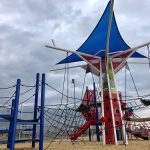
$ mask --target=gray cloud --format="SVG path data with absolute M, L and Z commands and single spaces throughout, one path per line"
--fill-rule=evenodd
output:
M 52 74 L 48 71 L 53 68 L 55 68 L 52 66 L 65 57 L 65 53 L 45 48 L 44 44 L 51 43 L 51 39 L 55 39 L 56 46 L 76 50 L 86 39 L 94 28 L 102 14 L 106 6 L 108 1 L 103 2 L 98 0 L 89 1 L 85 0 L 81 1 L 65 0 L 58 1 L 54 0 L 32 0 L 28 1 L 24 0 L 1 0 L 0 3 L 0 70 L 0 83 L 1 87 L 10 85 L 15 83 L 17 78 L 21 78 L 23 83 L 30 84 L 35 84 L 35 74 L 38 72 L 45 72 L 47 76 L 47 82 L 61 91 L 62 89 L 63 77 L 64 71 L 56 72 Z M 119 29 L 123 37 L 131 47 L 149 41 L 150 37 L 148 33 L 150 24 L 149 8 L 150 4 L 149 0 L 143 0 L 142 2 L 138 2 L 135 0 L 127 0 L 125 1 L 116 1 L 114 7 Z M 144 66 L 139 68 L 134 66 L 135 67 L 131 67 L 138 89 L 141 94 L 147 94 L 150 85 L 148 81 L 149 77 L 148 67 Z M 71 78 L 75 78 L 77 83 L 77 97 L 81 96 L 82 85 L 85 71 L 81 69 L 70 70 L 70 85 L 69 87 L 71 96 L 73 93 L 73 87 L 71 83 Z M 124 91 L 123 86 L 124 88 L 124 74 L 122 70 L 117 76 L 117 80 L 118 88 Z M 57 95 L 53 90 L 49 91 L 47 88 L 47 99 L 52 99 L 58 101 L 61 96 Z M 92 79 L 90 75 L 87 75 L 86 84 L 92 87 Z M 134 92 L 133 86 L 129 84 L 129 94 Z M 47 103 L 51 103 L 51 101 L 47 100 Z

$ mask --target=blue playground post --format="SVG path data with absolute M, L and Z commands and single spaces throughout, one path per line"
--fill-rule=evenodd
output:
M 10 145 L 8 146 L 10 146 L 10 150 L 14 150 L 15 143 L 16 133 L 17 118 L 18 114 L 18 109 L 19 101 L 20 89 L 21 81 L 19 78 L 17 81 L 16 90 L 15 100 L 13 114 L 12 118 L 13 116 L 12 121 L 12 127 L 10 133 L 11 131 L 11 134 L 10 141 L 8 141 Z
M 88 116 L 88 122 L 90 120 L 89 111 L 90 107 L 89 109 L 89 104 L 88 91 L 88 87 L 86 87 L 86 91 L 87 101 L 87 108 L 88 112 L 87 110 Z M 89 141 L 91 141 L 91 130 L 89 126 Z
M 15 100 L 14 98 L 12 101 L 11 112 L 11 116 L 13 116 L 14 112 Z M 8 148 L 10 148 L 10 144 L 11 136 L 12 133 L 11 132 L 8 134 L 7 147 Z M 9 126 L 9 131 L 12 131 L 12 119 L 14 118 L 11 118 Z
M 40 76 L 38 72 L 36 75 L 36 82 L 35 95 L 34 111 L 34 120 L 38 119 L 37 118 L 38 104 L 38 100 L 39 86 L 39 78 Z M 32 140 L 32 148 L 36 147 L 35 146 L 36 138 L 36 128 L 37 124 L 34 124 L 33 127 Z
M 93 83 L 94 91 L 94 103 L 96 111 L 96 131 L 97 137 L 97 141 L 100 141 L 100 137 L 99 128 L 99 121 L 98 110 L 97 106 L 96 93 L 95 82 Z
M 45 74 L 42 74 L 42 81 L 41 85 L 42 83 L 41 88 L 41 107 L 40 112 L 41 110 L 40 115 L 40 137 L 39 146 L 39 150 L 43 150 L 44 136 L 44 112 L 45 98 Z

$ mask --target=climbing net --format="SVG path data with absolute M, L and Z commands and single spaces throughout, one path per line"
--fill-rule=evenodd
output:
M 134 77 L 130 68 L 128 64 L 126 64 L 125 69 L 125 87 L 124 89 L 125 93 L 123 97 L 124 101 L 127 105 L 129 107 L 133 109 L 133 110 L 137 110 L 150 106 L 150 94 L 146 94 L 142 95 L 139 94 L 139 91 L 136 84 Z M 136 96 L 127 96 L 127 86 L 128 82 L 127 75 L 127 70 L 131 78 L 131 81 L 129 81 L 133 83 L 133 85 L 134 89 L 136 94 Z

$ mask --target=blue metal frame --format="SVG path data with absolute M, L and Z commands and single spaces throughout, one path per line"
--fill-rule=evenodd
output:
M 19 78 L 17 81 L 15 96 L 15 99 L 12 100 L 11 114 L 9 115 L 0 115 L 0 118 L 8 118 L 10 122 L 9 129 L 10 130 L 0 130 L 0 132 L 7 132 L 8 134 L 8 139 L 5 143 L 10 150 L 14 150 L 15 146 L 15 143 L 21 143 L 27 141 L 32 141 L 32 147 L 35 147 L 35 142 L 39 142 L 39 150 L 43 150 L 44 136 L 44 115 L 45 97 L 45 74 L 42 74 L 41 92 L 41 105 L 40 114 L 40 118 L 38 122 L 30 122 L 26 121 L 26 122 L 17 121 L 18 113 L 19 101 L 20 91 L 21 81 Z M 32 134 L 32 139 L 22 140 L 16 140 L 16 128 L 18 124 L 33 125 Z M 39 85 L 39 77 L 40 77 L 39 73 L 37 73 L 36 78 L 35 99 L 34 110 L 34 120 L 37 120 L 38 110 L 38 103 Z M 40 132 L 39 139 L 36 139 L 36 129 L 37 125 L 40 125 Z M 4 142 L 0 142 L 0 144 L 4 143 Z
M 36 78 L 36 82 L 35 95 L 34 111 L 34 117 L 33 117 L 35 121 L 37 118 L 38 104 L 38 100 L 39 86 L 39 77 L 40 77 L 39 73 L 37 73 Z M 36 124 L 34 124 L 33 127 L 32 140 L 32 148 L 36 147 L 35 146 L 35 144 L 36 140 L 35 142 L 36 138 Z
M 44 136 L 44 113 L 45 99 L 45 74 L 42 74 L 42 81 L 41 85 L 42 83 L 41 88 L 41 107 L 40 112 L 41 110 L 40 115 L 40 137 L 39 146 L 39 150 L 43 150 Z
M 10 146 L 11 135 L 12 127 L 12 120 L 10 120 L 9 129 L 9 131 L 7 143 L 7 148 L 11 147 Z M 11 114 L 12 117 L 14 113 L 15 100 L 14 98 L 12 101 Z M 12 118 L 13 120 L 13 117 Z
M 10 133 L 11 132 L 9 141 L 8 141 L 10 145 L 9 144 L 10 150 L 14 150 L 15 143 L 16 133 L 17 118 L 18 114 L 18 110 L 19 100 L 20 90 L 21 80 L 19 79 L 17 80 L 16 91 L 15 100 L 14 104 L 13 117 L 11 124 L 12 125 L 11 129 Z

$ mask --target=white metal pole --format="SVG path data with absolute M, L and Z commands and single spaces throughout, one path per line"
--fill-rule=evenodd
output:
M 80 65 L 72 66 L 68 67 L 68 69 L 72 69 L 82 67 L 80 68 L 87 66 L 85 63 L 84 65 Z M 59 68 L 48 70 L 51 71 L 60 71 L 65 69 L 65 67 L 61 68 Z
M 94 59 L 95 58 L 99 58 L 97 59 L 101 58 L 93 55 L 91 55 L 87 54 L 75 51 L 68 50 L 56 47 L 52 46 L 46 45 L 47 48 L 51 48 L 57 50 L 66 52 L 75 54 L 76 55 L 86 62 L 88 64 L 95 70 L 99 73 L 101 72 L 92 64 L 92 63 L 85 59 L 82 55 L 92 57 Z
M 101 90 L 101 107 L 102 113 L 102 117 L 104 117 L 104 105 L 103 92 L 103 79 L 102 66 L 102 61 L 100 57 L 100 76 Z M 106 143 L 105 134 L 105 123 L 106 122 L 102 123 L 102 135 L 103 145 L 107 144 Z
M 49 45 L 45 45 L 45 47 L 50 48 L 57 50 L 66 52 L 71 53 L 77 54 L 78 53 L 80 55 L 82 55 L 94 58 L 100 58 L 100 57 L 93 55 L 85 53 L 79 52 L 80 51 L 75 51 L 67 49 L 56 47 Z
M 75 105 L 74 104 L 75 108 L 76 110 L 76 104 L 75 91 L 75 78 L 74 80 L 74 103 Z
M 117 96 L 117 101 L 119 106 L 119 110 L 122 122 L 122 126 L 123 138 L 124 144 L 128 145 L 128 141 L 125 129 L 125 123 L 123 119 L 123 116 L 121 107 L 121 103 L 119 95 L 118 90 L 116 91 L 117 93 L 116 92 Z M 113 68 L 112 61 L 110 60 L 113 73 L 113 76 L 115 76 L 114 69 Z M 117 89 L 116 83 L 116 81 L 114 77 L 114 81 L 116 89 Z
M 114 116 L 114 112 L 112 100 L 112 96 L 110 83 L 108 70 L 109 66 L 109 48 L 110 38 L 111 28 L 113 13 L 114 0 L 111 0 L 110 17 L 109 15 L 108 31 L 107 35 L 106 48 L 105 60 L 106 66 L 106 73 L 107 77 L 108 87 L 110 102 L 112 116 L 112 120 L 114 133 L 115 145 L 118 145 L 116 132 L 115 121 Z
M 106 72 L 108 68 L 108 64 L 109 50 L 110 36 L 111 28 L 112 21 L 113 13 L 114 0 L 111 0 L 111 4 L 110 13 L 108 25 L 107 39 L 106 44 L 106 54 L 105 58 L 106 66 Z
M 146 46 L 150 45 L 150 42 L 146 42 L 148 43 L 145 43 L 136 47 L 129 49 L 125 51 L 122 51 L 112 56 L 112 58 L 115 57 L 119 56 L 120 54 L 124 54 L 128 52 L 134 52 L 139 49 Z
M 115 145 L 118 145 L 117 137 L 116 132 L 115 120 L 114 115 L 114 111 L 112 99 L 111 86 L 110 85 L 109 74 L 107 73 L 108 84 L 108 88 L 110 101 L 111 110 L 112 116 L 112 120 L 114 133 Z

